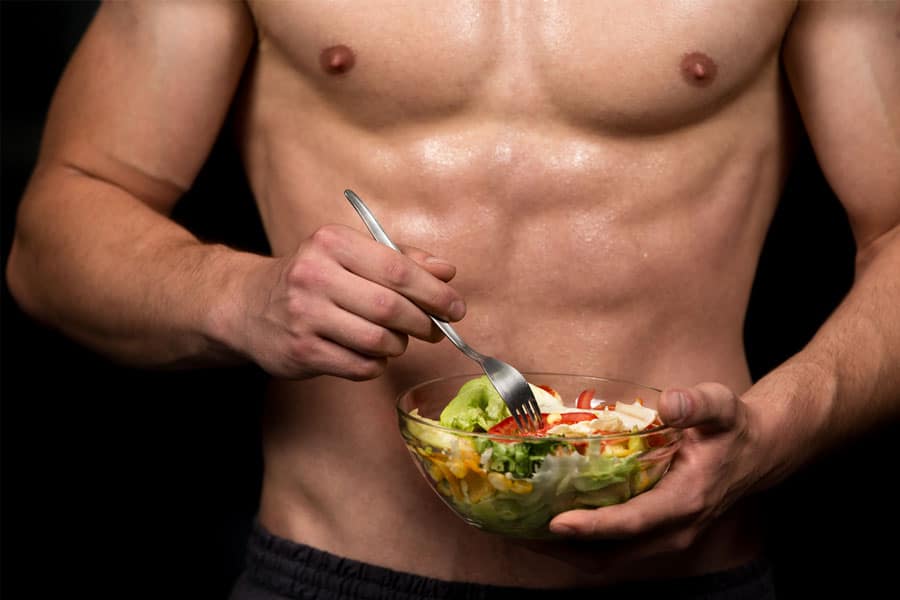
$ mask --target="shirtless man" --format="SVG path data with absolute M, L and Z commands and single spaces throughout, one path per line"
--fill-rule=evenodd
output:
M 331 554 L 368 564 L 365 574 L 405 573 L 385 580 L 399 588 L 449 594 L 446 581 L 532 588 L 602 585 L 641 578 L 737 572 L 761 552 L 751 507 L 752 493 L 767 488 L 828 449 L 898 413 L 900 337 L 900 113 L 900 24 L 896 2 L 791 3 L 780 0 L 678 3 L 385 2 L 209 2 L 104 3 L 69 65 L 52 104 L 38 165 L 21 206 L 7 275 L 12 292 L 25 310 L 101 352 L 136 365 L 187 365 L 253 360 L 274 376 L 264 432 L 265 469 L 256 553 L 313 556 L 304 568 L 253 567 L 234 594 L 243 598 L 268 577 L 283 594 L 288 574 L 320 583 L 339 578 Z M 655 489 L 620 506 L 562 514 L 550 526 L 570 541 L 528 545 L 480 533 L 448 512 L 416 472 L 396 431 L 393 398 L 412 382 L 473 369 L 468 360 L 433 330 L 422 309 L 450 319 L 469 342 L 526 370 L 600 373 L 666 387 L 661 414 L 687 433 L 672 470 Z M 742 340 L 743 317 L 761 246 L 785 177 L 793 132 L 792 93 L 829 181 L 847 209 L 859 250 L 854 288 L 806 348 L 754 385 L 748 372 Z M 166 217 L 199 170 L 233 101 L 237 103 L 244 160 L 274 256 L 259 256 L 200 241 Z M 341 194 L 348 186 L 365 198 L 406 254 L 395 253 L 373 242 Z

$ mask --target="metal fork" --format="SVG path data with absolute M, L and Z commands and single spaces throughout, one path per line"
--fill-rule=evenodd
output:
M 427 315 L 452 343 L 467 356 L 478 363 L 496 390 L 504 401 L 520 430 L 534 431 L 543 425 L 540 408 L 529 385 L 521 373 L 510 365 L 493 357 L 482 354 L 470 347 L 459 335 L 449 323 L 431 314 Z M 399 248 L 394 244 L 366 205 L 358 195 L 348 189 L 343 193 L 360 216 L 375 240 L 399 252 Z

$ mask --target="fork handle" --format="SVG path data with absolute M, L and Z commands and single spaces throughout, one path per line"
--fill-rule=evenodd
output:
M 473 360 L 480 363 L 485 359 L 485 357 L 467 345 L 457 333 L 453 327 L 448 323 L 430 314 L 428 315 L 435 324 L 456 347 Z
M 374 239 L 380 243 L 391 248 L 396 251 L 400 252 L 400 248 L 395 245 L 380 224 L 359 196 L 351 190 L 347 189 L 344 194 L 361 218 Z M 472 359 L 479 362 L 485 357 L 467 345 L 449 323 L 433 315 L 426 313 L 435 324 L 455 346 Z
M 362 219 L 367 228 L 375 240 L 391 248 L 396 251 L 400 252 L 400 249 L 394 244 L 380 224 L 359 196 L 355 194 L 352 190 L 347 189 L 344 193 L 345 196 L 357 212 Z

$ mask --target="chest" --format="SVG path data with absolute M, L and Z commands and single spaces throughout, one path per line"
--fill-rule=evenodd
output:
M 259 27 L 259 60 L 276 60 L 300 77 L 304 90 L 373 127 L 465 111 L 502 115 L 504 119 L 539 116 L 603 126 L 650 129 L 692 120 L 729 101 L 776 63 L 780 42 L 794 7 L 784 0 L 698 1 L 434 2 L 404 0 L 308 2 L 262 1 L 250 4 Z

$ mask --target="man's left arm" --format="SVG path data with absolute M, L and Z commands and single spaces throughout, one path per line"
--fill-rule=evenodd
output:
M 846 210 L 857 246 L 855 281 L 848 295 L 804 350 L 786 364 L 806 364 L 813 368 L 811 375 L 828 383 L 823 392 L 811 400 L 810 412 L 817 417 L 807 443 L 808 453 L 794 451 L 803 459 L 834 446 L 848 436 L 856 436 L 900 415 L 900 2 L 883 1 L 811 2 L 798 9 L 784 51 L 785 66 L 799 109 L 823 173 Z
M 689 546 L 710 521 L 744 495 L 765 489 L 832 448 L 900 416 L 900 2 L 801 2 L 784 45 L 784 64 L 799 109 L 822 170 L 846 209 L 857 245 L 855 278 L 851 290 L 805 348 L 759 381 L 740 397 L 722 385 L 707 382 L 689 389 L 665 391 L 660 411 L 665 420 L 685 430 L 685 441 L 671 470 L 655 488 L 621 505 L 596 510 L 573 511 L 557 517 L 550 527 L 561 533 L 597 539 L 642 537 L 642 554 L 675 550 Z

